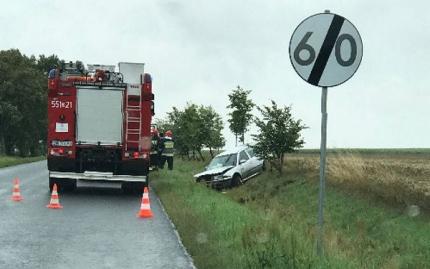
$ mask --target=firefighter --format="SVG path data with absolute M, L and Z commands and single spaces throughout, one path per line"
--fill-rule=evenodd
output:
M 164 145 L 163 141 L 164 139 L 164 132 L 160 132 L 159 135 L 159 141 L 157 150 L 158 162 L 158 168 L 162 169 L 164 166 L 162 154 L 163 149 Z M 163 163 L 163 167 L 161 166 Z
M 163 139 L 162 137 L 161 142 L 161 161 L 160 168 L 163 169 L 164 167 L 165 162 L 167 161 L 169 171 L 173 169 L 174 143 L 174 141 L 172 137 L 172 131 L 169 130 L 164 133 Z
M 160 162 L 159 157 L 159 150 L 160 138 L 159 133 L 156 127 L 152 128 L 151 127 L 151 132 L 152 140 L 151 138 L 152 146 L 151 144 L 150 163 L 152 168 L 156 170 L 158 169 L 159 163 Z

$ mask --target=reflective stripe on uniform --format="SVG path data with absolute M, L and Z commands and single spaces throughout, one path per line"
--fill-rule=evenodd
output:
M 162 156 L 171 157 L 173 157 L 174 153 L 174 142 L 171 140 L 166 140 L 168 141 L 164 141 L 164 149 L 162 153 Z
M 164 144 L 165 144 L 165 148 L 168 149 L 173 149 L 174 147 L 174 142 L 172 141 L 165 141 Z

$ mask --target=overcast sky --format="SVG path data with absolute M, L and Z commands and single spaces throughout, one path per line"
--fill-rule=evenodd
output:
M 269 104 L 271 98 L 281 105 L 292 105 L 294 115 L 310 127 L 303 132 L 307 148 L 318 148 L 320 141 L 320 89 L 304 82 L 295 72 L 290 62 L 288 48 L 291 35 L 299 23 L 307 17 L 328 9 L 349 19 L 359 31 L 364 44 L 363 60 L 355 76 L 344 84 L 328 90 L 328 147 L 430 147 L 430 96 L 428 85 L 430 78 L 430 17 L 428 13 L 430 5 L 425 1 L 362 0 L 356 1 L 283 1 L 279 0 L 265 1 L 258 0 L 246 1 L 219 0 L 213 1 L 142 0 L 138 1 L 2 1 L 0 13 L 1 32 L 0 49 L 16 48 L 26 55 L 55 54 L 66 60 L 81 60 L 85 63 L 116 64 L 121 61 L 146 62 L 146 71 L 153 75 L 156 100 L 156 117 L 161 118 L 174 106 L 182 108 L 188 101 L 198 104 L 211 105 L 224 117 L 227 146 L 234 145 L 234 137 L 228 129 L 227 116 L 228 94 L 238 85 L 253 91 L 251 97 L 257 105 Z

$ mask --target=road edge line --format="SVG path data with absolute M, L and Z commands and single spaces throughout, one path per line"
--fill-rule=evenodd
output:
M 164 207 L 164 205 L 160 198 L 159 199 L 158 195 L 155 196 L 164 214 L 167 218 L 178 240 L 180 246 L 183 250 L 190 264 L 192 269 L 196 269 L 198 268 L 194 265 L 194 261 L 192 257 L 188 252 L 182 241 L 178 231 L 177 230 L 175 225 L 168 214 L 167 213 Z M 154 190 L 155 194 L 156 192 L 155 190 L 151 185 L 150 190 Z

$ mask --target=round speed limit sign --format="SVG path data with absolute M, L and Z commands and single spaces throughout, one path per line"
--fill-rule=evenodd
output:
M 362 58 L 363 48 L 362 41 L 359 33 L 352 23 L 343 17 L 332 13 L 321 13 L 309 17 L 300 23 L 291 37 L 289 51 L 291 61 L 295 70 L 301 78 L 313 85 L 323 87 L 330 87 L 339 85 L 346 81 L 353 76 L 360 64 Z

